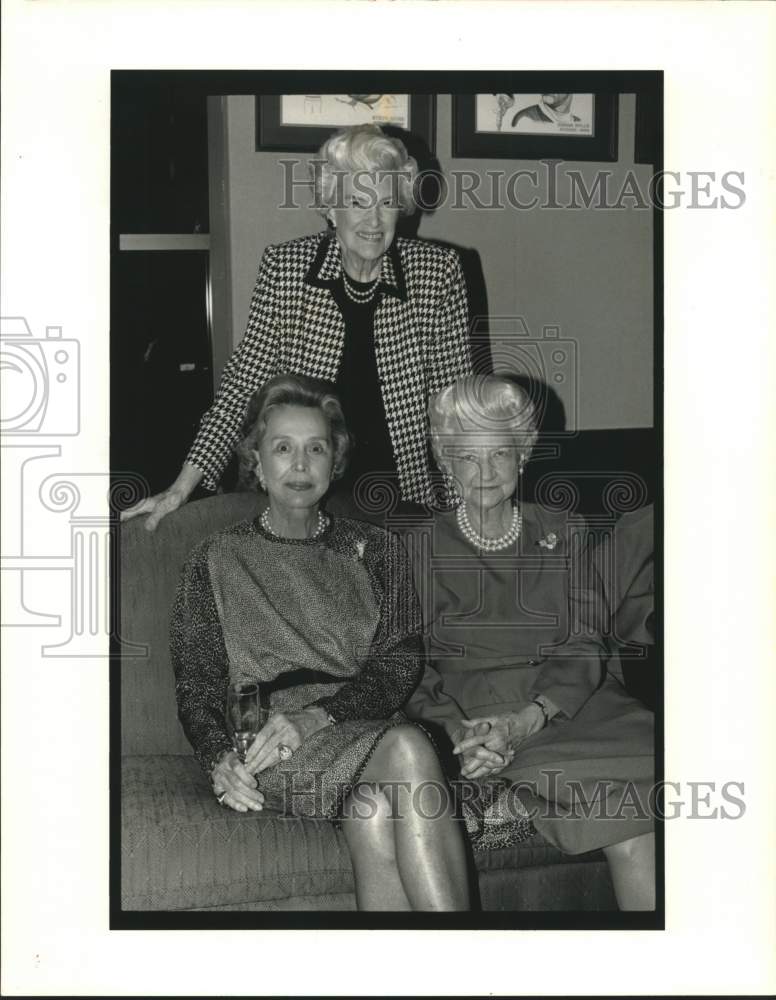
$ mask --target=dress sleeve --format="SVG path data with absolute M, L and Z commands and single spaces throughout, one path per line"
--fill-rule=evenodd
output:
M 220 620 L 212 591 L 205 547 L 200 545 L 184 566 L 178 588 L 172 614 L 170 642 L 179 720 L 201 766 L 208 777 L 218 755 L 233 746 L 226 728 L 225 714 L 229 672 L 229 664 Z
M 261 261 L 251 301 L 246 332 L 239 346 L 224 369 L 219 389 L 213 404 L 202 418 L 198 432 L 186 460 L 204 473 L 203 485 L 214 490 L 240 434 L 241 425 L 249 396 L 275 372 L 278 344 L 278 288 L 273 247 L 267 247 Z
M 450 738 L 460 725 L 461 719 L 468 716 L 455 699 L 445 690 L 443 677 L 437 669 L 429 647 L 429 636 L 438 612 L 433 603 L 433 593 L 430 586 L 431 574 L 428 561 L 432 541 L 427 524 L 405 525 L 402 537 L 411 557 L 416 592 L 419 597 L 424 628 L 424 643 L 426 655 L 424 670 L 419 684 L 410 697 L 405 710 L 409 717 L 434 723 L 443 727 Z
M 451 740 L 459 727 L 462 719 L 467 717 L 467 713 L 463 710 L 455 699 L 444 690 L 443 679 L 431 660 L 427 660 L 421 682 L 410 697 L 406 707 L 407 716 L 441 725 Z
M 471 374 L 472 368 L 469 333 L 468 303 L 464 276 L 458 254 L 451 250 L 446 276 L 440 290 L 437 311 L 437 331 L 429 361 L 428 380 L 428 394 L 436 393 L 462 376 Z
M 635 512 L 623 514 L 614 529 L 612 544 L 611 565 L 607 566 L 603 543 L 596 548 L 596 564 L 602 571 L 602 577 L 612 617 L 612 643 L 616 646 L 627 643 L 654 645 L 654 526 L 653 509 L 651 505 Z
M 571 553 L 569 561 L 568 612 L 569 629 L 566 641 L 549 655 L 536 677 L 529 696 L 545 695 L 567 718 L 573 718 L 604 680 L 606 659 L 608 654 L 603 636 L 607 607 L 600 575 L 597 569 L 589 546 L 580 542 L 587 532 L 578 532 L 570 537 Z
M 423 649 L 420 610 L 413 585 L 409 561 L 405 550 L 397 537 L 386 533 L 382 557 L 374 570 L 375 578 L 382 592 L 379 622 L 367 660 L 358 676 L 342 685 L 334 695 L 314 702 L 326 710 L 335 721 L 355 719 L 383 719 L 389 717 L 403 706 L 417 684 L 423 669 Z

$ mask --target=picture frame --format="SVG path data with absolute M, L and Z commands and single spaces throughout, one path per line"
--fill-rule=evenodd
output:
M 340 127 L 365 122 L 373 122 L 400 136 L 407 134 L 422 142 L 430 154 L 435 152 L 436 95 L 426 94 L 343 95 L 336 94 L 257 95 L 256 102 L 256 151 L 316 152 L 331 133 Z
M 610 162 L 617 160 L 617 95 L 613 93 L 579 93 L 562 94 L 453 94 L 453 158 L 553 159 Z

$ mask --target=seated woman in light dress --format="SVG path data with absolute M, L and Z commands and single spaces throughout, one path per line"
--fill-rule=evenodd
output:
M 423 649 L 419 611 L 408 559 L 398 539 L 375 525 L 324 513 L 320 502 L 345 465 L 348 436 L 339 402 L 326 384 L 303 376 L 275 376 L 251 400 L 247 423 L 250 429 L 241 451 L 270 500 L 263 514 L 213 535 L 195 549 L 183 570 L 174 612 L 171 641 L 180 721 L 221 805 L 241 812 L 260 811 L 265 804 L 297 815 L 341 821 L 354 866 L 357 906 L 364 910 L 461 910 L 469 908 L 463 835 L 449 799 L 441 812 L 439 790 L 446 787 L 434 747 L 423 731 L 399 712 L 423 673 Z M 254 680 L 269 695 L 270 717 L 241 762 L 229 736 L 225 715 L 228 684 Z M 430 802 L 415 799 L 426 787 Z
M 432 397 L 429 408 L 433 448 L 438 463 L 461 500 L 456 510 L 406 530 L 406 544 L 412 551 L 430 658 L 422 681 L 406 708 L 409 715 L 444 727 L 460 760 L 460 777 L 481 783 L 503 782 L 529 812 L 539 833 L 565 853 L 576 854 L 602 848 L 608 860 L 619 908 L 649 910 L 655 907 L 654 833 L 649 801 L 654 762 L 654 718 L 603 667 L 608 653 L 601 636 L 605 602 L 592 564 L 586 557 L 583 528 L 565 516 L 516 500 L 520 474 L 537 438 L 534 407 L 528 395 L 508 378 L 470 375 Z

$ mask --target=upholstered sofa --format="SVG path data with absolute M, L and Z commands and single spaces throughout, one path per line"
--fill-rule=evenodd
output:
M 120 681 L 122 768 L 120 790 L 121 822 L 121 911 L 257 911 L 354 910 L 355 904 L 351 863 L 342 833 L 329 822 L 289 818 L 270 813 L 240 814 L 219 806 L 187 743 L 177 718 L 172 671 L 168 651 L 168 623 L 179 572 L 186 555 L 198 541 L 214 531 L 257 513 L 258 501 L 255 495 L 235 492 L 193 502 L 163 520 L 154 534 L 144 530 L 142 518 L 127 522 L 120 530 L 120 626 L 122 655 Z M 568 858 L 537 835 L 513 848 L 473 853 L 471 860 L 479 885 L 479 906 L 486 911 L 617 910 L 605 860 L 600 852 Z

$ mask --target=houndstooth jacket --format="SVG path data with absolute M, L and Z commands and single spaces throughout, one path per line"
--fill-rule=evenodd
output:
M 379 288 L 382 295 L 374 317 L 375 352 L 389 431 L 394 450 L 403 499 L 424 502 L 429 496 L 426 404 L 428 396 L 471 371 L 466 290 L 457 252 L 422 240 L 396 238 L 383 257 Z M 337 239 L 325 232 L 265 248 L 251 302 L 246 334 L 224 371 L 217 397 L 203 419 L 187 460 L 204 473 L 203 483 L 213 490 L 238 440 L 248 398 L 265 380 L 284 371 L 336 381 L 344 344 L 344 320 L 330 290 L 341 276 L 341 256 Z

